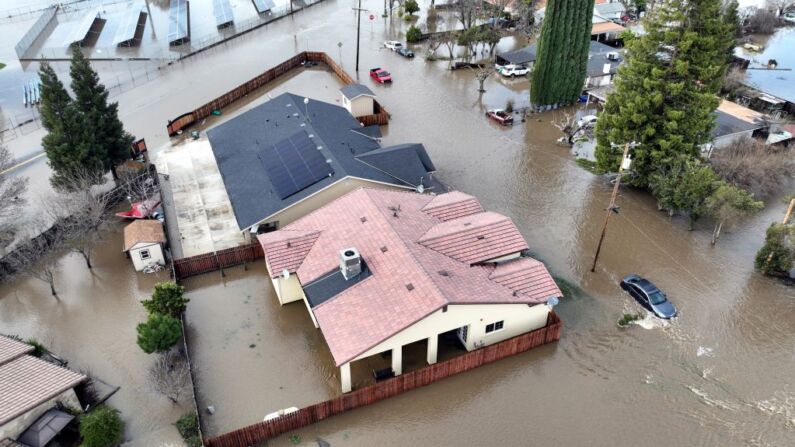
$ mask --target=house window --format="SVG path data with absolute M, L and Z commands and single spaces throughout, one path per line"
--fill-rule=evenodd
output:
M 143 250 L 140 250 L 139 254 L 141 259 L 144 260 L 150 259 L 151 257 L 150 251 L 147 249 Z
M 485 333 L 490 333 L 498 331 L 503 329 L 504 325 L 504 320 L 502 320 L 497 322 L 486 325 L 486 328 Z

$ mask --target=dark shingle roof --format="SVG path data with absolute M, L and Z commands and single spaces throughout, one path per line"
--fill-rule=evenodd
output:
M 356 157 L 359 160 L 402 181 L 413 185 L 418 185 L 421 179 L 426 180 L 429 173 L 436 170 L 431 160 L 422 144 L 402 144 L 374 150 Z M 423 185 L 427 186 L 428 182 L 423 180 Z M 420 177 L 416 176 L 420 173 Z
M 374 97 L 375 95 L 369 88 L 361 84 L 350 84 L 341 88 L 340 90 L 343 95 L 349 99 L 353 99 L 357 97 L 362 95 L 366 95 Z
M 347 289 L 372 276 L 372 272 L 368 267 L 365 260 L 361 260 L 362 269 L 360 274 L 356 276 L 346 280 L 340 269 L 338 268 L 319 278 L 303 286 L 303 290 L 309 304 L 313 308 L 332 298 Z
M 405 173 L 404 160 L 392 167 L 388 163 L 380 164 L 378 169 L 357 159 L 356 156 L 381 148 L 378 144 L 349 112 L 339 106 L 313 100 L 305 105 L 301 96 L 285 93 L 230 120 L 208 131 L 208 137 L 240 230 L 245 229 L 346 177 L 350 176 L 407 187 L 417 186 L 420 178 L 426 175 L 428 171 Z M 321 149 L 323 156 L 330 161 L 333 174 L 283 199 L 279 198 L 258 155 L 264 147 L 275 144 L 303 129 Z M 410 181 L 400 181 L 399 177 L 407 177 Z M 426 164 L 411 163 L 415 168 Z
M 520 49 L 504 53 L 498 55 L 498 57 L 504 59 L 509 62 L 515 64 L 524 64 L 532 62 L 535 62 L 537 54 L 537 43 L 534 43 Z M 589 55 L 595 56 L 611 52 L 618 51 L 617 49 L 595 41 L 590 41 Z M 597 57 L 592 57 L 593 59 Z
M 718 138 L 724 136 L 760 128 L 760 126 L 735 117 L 719 110 L 716 110 L 715 115 L 716 115 L 715 126 L 712 133 L 714 138 Z

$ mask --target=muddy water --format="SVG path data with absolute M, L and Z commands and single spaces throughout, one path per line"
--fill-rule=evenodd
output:
M 166 398 L 154 393 L 147 380 L 147 371 L 154 358 L 142 352 L 136 344 L 136 324 L 145 319 L 147 314 L 138 301 L 149 297 L 156 282 L 168 279 L 168 275 L 135 275 L 128 260 L 121 253 L 122 240 L 119 225 L 107 237 L 97 252 L 92 273 L 88 271 L 81 257 L 74 254 L 63 254 L 58 264 L 55 281 L 60 300 L 50 296 L 48 285 L 36 279 L 23 279 L 0 286 L 0 333 L 17 334 L 25 338 L 34 337 L 55 353 L 69 362 L 70 367 L 96 377 L 121 389 L 107 402 L 121 411 L 127 425 L 125 436 L 130 445 L 143 446 L 158 445 L 162 442 L 179 440 L 179 436 L 172 424 L 190 407 L 190 396 L 180 405 L 173 405 Z
M 534 251 L 559 276 L 582 290 L 557 308 L 566 324 L 562 341 L 296 432 L 306 441 L 320 437 L 336 445 L 591 445 L 604 446 L 737 445 L 770 446 L 792 445 L 795 434 L 795 357 L 795 293 L 792 288 L 754 273 L 752 263 L 768 223 L 782 218 L 785 205 L 772 200 L 763 212 L 726 232 L 716 247 L 709 246 L 709 222 L 690 232 L 681 218 L 668 219 L 645 193 L 623 188 L 620 199 L 621 210 L 611 223 L 597 273 L 588 272 L 610 190 L 606 183 L 575 165 L 566 148 L 557 146 L 552 114 L 537 115 L 511 128 L 500 128 L 484 120 L 485 109 L 504 106 L 507 100 L 526 101 L 524 82 L 489 78 L 482 96 L 470 71 L 446 71 L 446 63 L 403 59 L 380 48 L 382 40 L 401 37 L 407 24 L 379 20 L 362 30 L 361 77 L 393 115 L 383 144 L 417 141 L 425 144 L 439 170 L 439 176 L 455 188 L 478 196 L 487 208 L 512 216 Z M 323 365 L 328 353 L 306 327 L 311 324 L 299 304 L 279 309 L 258 270 L 232 271 L 224 286 L 216 274 L 191 281 L 190 335 L 194 336 L 200 387 L 200 405 L 213 404 L 235 414 L 218 414 L 210 430 L 251 423 L 284 403 L 323 399 L 336 385 L 335 372 Z M 305 48 L 323 50 L 338 58 L 340 40 L 343 67 L 354 71 L 355 20 L 350 1 L 330 1 L 167 69 L 157 83 L 119 96 L 126 125 L 137 134 L 162 144 L 166 119 L 208 100 Z M 680 317 L 668 325 L 649 320 L 622 331 L 615 326 L 622 313 L 640 310 L 616 285 L 620 277 L 633 271 L 649 277 L 665 290 L 680 309 Z M 5 323 L 27 328 L 28 335 L 61 327 L 58 319 L 42 320 L 43 309 L 8 303 L 9 291 L 0 306 Z M 140 355 L 126 343 L 117 350 L 83 353 L 93 369 L 114 369 L 105 359 Z M 392 86 L 372 85 L 365 69 L 380 65 L 395 74 Z M 44 286 L 14 285 L 31 302 L 49 304 Z M 132 395 L 128 408 L 147 409 L 133 424 L 143 432 L 156 413 Z M 294 93 L 310 95 L 315 87 L 295 78 L 291 82 Z M 86 290 L 84 299 L 104 303 L 94 290 Z M 120 285 L 131 282 L 129 272 L 118 272 Z M 380 1 L 364 0 L 363 7 L 378 10 Z M 291 383 L 313 389 L 296 390 Z M 287 438 L 272 443 L 287 446 Z

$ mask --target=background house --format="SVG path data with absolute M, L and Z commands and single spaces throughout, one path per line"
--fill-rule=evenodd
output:
M 128 254 L 133 263 L 136 271 L 142 271 L 148 266 L 155 264 L 165 265 L 165 260 L 164 247 L 166 239 L 162 224 L 158 220 L 150 219 L 137 219 L 124 228 L 124 244 L 123 251 Z
M 304 103 L 304 97 L 285 93 L 234 118 L 207 132 L 209 141 L 239 228 L 249 234 L 272 231 L 293 221 L 346 193 L 362 186 L 409 190 L 441 190 L 445 187 L 433 178 L 434 166 L 422 144 L 406 144 L 384 147 L 379 144 L 380 132 L 378 126 L 363 127 L 344 107 L 313 100 Z
M 426 344 L 427 363 L 437 362 L 439 337 L 446 334 L 455 334 L 467 351 L 477 349 L 545 326 L 550 310 L 546 303 L 552 297 L 560 297 L 561 293 L 543 263 L 524 255 L 529 246 L 509 217 L 484 210 L 476 198 L 460 192 L 432 195 L 386 190 L 361 188 L 347 194 L 276 232 L 259 235 L 269 273 L 281 304 L 302 300 L 315 326 L 320 328 L 336 363 L 341 369 L 342 391 L 352 390 L 351 363 L 385 352 L 390 356 L 393 374 L 402 374 L 403 347 L 416 343 Z
M 29 355 L 35 349 L 28 344 L 0 335 L 0 441 L 4 438 L 16 439 L 32 425 L 58 404 L 77 409 L 83 409 L 73 388 L 86 380 L 86 376 Z
M 375 113 L 375 94 L 367 87 L 361 84 L 350 84 L 340 89 L 342 96 L 342 103 L 345 108 L 353 117 L 357 117 L 371 115 Z

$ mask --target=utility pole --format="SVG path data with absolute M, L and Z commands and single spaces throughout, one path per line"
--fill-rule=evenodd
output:
M 358 0 L 358 8 L 352 8 L 357 11 L 357 27 L 356 50 L 356 62 L 355 69 L 358 74 L 359 68 L 359 59 L 360 37 L 360 19 L 362 10 L 361 5 L 361 0 Z
M 619 169 L 618 174 L 615 180 L 614 187 L 611 196 L 610 202 L 608 206 L 605 219 L 592 265 L 591 272 L 595 272 L 595 270 L 603 242 L 605 238 L 607 227 L 611 216 L 614 212 L 617 213 L 618 208 L 616 205 L 616 201 L 623 170 L 630 168 L 630 160 L 628 157 L 630 147 L 635 147 L 640 144 L 634 143 L 629 143 L 629 142 L 624 145 L 624 150 L 621 163 Z

